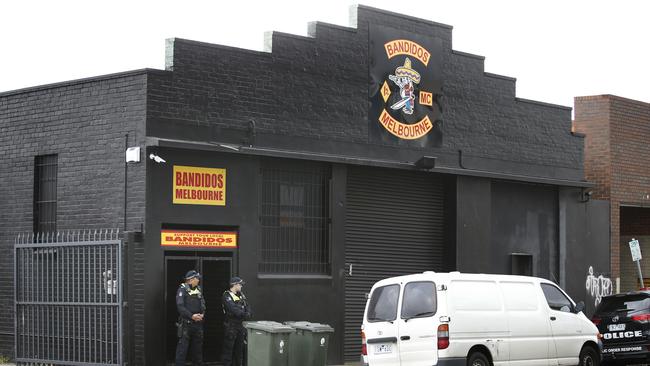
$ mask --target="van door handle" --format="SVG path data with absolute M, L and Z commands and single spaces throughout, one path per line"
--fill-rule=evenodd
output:
M 403 341 L 410 340 L 410 336 L 402 336 L 399 338 Z
M 369 344 L 389 343 L 395 343 L 397 342 L 397 338 L 395 337 L 383 337 L 385 338 L 381 338 L 367 339 L 366 343 Z
M 550 319 L 550 320 L 555 321 L 556 319 L 556 317 L 555 316 L 551 316 Z

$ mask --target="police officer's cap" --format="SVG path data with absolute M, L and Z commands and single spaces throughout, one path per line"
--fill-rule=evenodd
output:
M 244 285 L 245 284 L 244 280 L 239 277 L 232 277 L 230 280 L 230 285 L 232 286 L 238 284 Z
M 197 278 L 200 279 L 201 277 L 201 276 L 198 272 L 194 270 L 191 270 L 187 272 L 184 278 L 186 279 L 184 280 L 189 280 L 193 278 Z

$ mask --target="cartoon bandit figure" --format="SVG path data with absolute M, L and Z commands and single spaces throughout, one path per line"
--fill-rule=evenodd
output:
M 391 106 L 391 109 L 396 110 L 401 108 L 403 112 L 410 115 L 413 111 L 415 104 L 415 92 L 413 83 L 419 84 L 421 78 L 419 73 L 415 70 L 411 68 L 411 62 L 409 58 L 406 58 L 403 66 L 396 67 L 395 75 L 389 75 L 389 79 L 393 81 L 396 85 L 400 87 L 400 92 L 401 100 Z

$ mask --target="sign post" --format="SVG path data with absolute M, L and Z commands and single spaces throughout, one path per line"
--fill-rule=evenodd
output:
M 645 287 L 641 269 L 640 261 L 642 257 L 639 241 L 633 238 L 632 239 L 629 243 L 631 253 L 633 261 L 635 261 L 637 265 L 638 273 L 640 281 L 641 287 L 641 288 Z

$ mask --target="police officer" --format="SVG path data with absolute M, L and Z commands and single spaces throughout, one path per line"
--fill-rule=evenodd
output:
M 191 351 L 192 363 L 195 366 L 203 366 L 202 354 L 203 334 L 203 318 L 205 314 L 206 306 L 200 285 L 198 286 L 201 276 L 197 271 L 191 270 L 185 276 L 185 282 L 181 284 L 176 293 L 176 303 L 179 316 L 178 325 L 178 335 L 179 339 L 176 350 L 175 366 L 184 366 L 188 350 L 188 347 Z
M 244 344 L 246 340 L 246 331 L 243 326 L 242 322 L 251 318 L 251 310 L 242 291 L 242 287 L 245 281 L 238 277 L 233 277 L 230 281 L 230 288 L 224 292 L 222 299 L 222 303 L 224 314 L 224 343 L 222 359 L 224 366 L 241 366 L 244 358 Z

